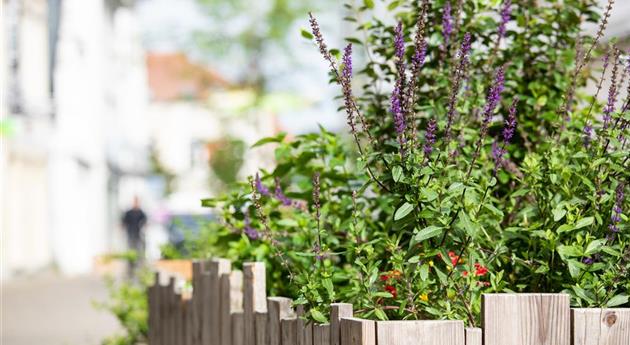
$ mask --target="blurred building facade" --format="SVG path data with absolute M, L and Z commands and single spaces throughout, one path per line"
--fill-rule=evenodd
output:
M 249 145 L 261 137 L 274 134 L 277 130 L 274 116 L 238 110 L 250 100 L 247 91 L 235 90 L 214 71 L 189 61 L 183 54 L 147 54 L 143 49 L 133 1 L 111 0 L 3 0 L 3 30 L 0 54 L 0 80 L 3 92 L 0 123 L 2 146 L 0 152 L 1 280 L 9 279 L 16 274 L 35 272 L 53 266 L 65 275 L 81 274 L 93 271 L 95 257 L 125 248 L 124 235 L 119 223 L 121 213 L 137 194 L 150 215 L 149 232 L 150 256 L 158 255 L 157 244 L 165 240 L 163 233 L 163 214 L 203 212 L 198 199 L 212 195 L 212 172 L 208 164 L 214 145 L 226 136 L 238 138 Z M 241 174 L 250 173 L 270 159 L 271 153 L 248 153 Z M 161 168 L 173 174 L 172 190 L 167 193 Z

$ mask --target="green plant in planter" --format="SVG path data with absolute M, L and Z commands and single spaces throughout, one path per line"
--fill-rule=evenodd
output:
M 225 226 L 242 237 L 229 245 L 229 257 L 239 260 L 264 259 L 271 268 L 272 291 L 298 298 L 296 303 L 307 305 L 313 319 L 324 322 L 330 301 L 353 302 L 359 315 L 372 318 L 458 318 L 477 324 L 481 293 L 501 291 L 566 291 L 572 294 L 574 304 L 594 306 L 627 304 L 628 242 L 626 208 L 627 171 L 628 91 L 623 91 L 629 68 L 619 51 L 612 52 L 615 85 L 600 122 L 597 101 L 576 94 L 595 42 L 580 50 L 576 65 L 558 71 L 553 88 L 535 86 L 556 72 L 534 59 L 526 64 L 509 57 L 512 45 L 532 44 L 527 35 L 545 28 L 555 7 L 535 6 L 519 11 L 525 2 L 503 3 L 492 34 L 487 17 L 471 15 L 485 3 L 475 2 L 472 8 L 456 6 L 463 15 L 451 15 L 447 5 L 431 9 L 425 1 L 414 13 L 413 40 L 405 39 L 410 31 L 405 13 L 393 30 L 382 24 L 372 39 L 383 61 L 378 64 L 379 71 L 362 70 L 372 79 L 360 98 L 352 94 L 352 46 L 347 46 L 339 62 L 326 46 L 315 18 L 311 18 L 312 30 L 321 52 L 331 67 L 332 79 L 341 85 L 349 127 L 358 149 L 357 166 L 331 133 L 300 137 L 296 142 L 279 144 L 277 169 L 254 179 L 221 201 Z M 544 49 L 565 49 L 570 58 L 579 34 L 570 30 L 540 42 L 551 44 Z M 591 16 L 591 2 L 568 2 L 568 12 Z M 507 48 L 485 38 L 509 36 Z M 517 13 L 517 29 L 510 31 L 511 13 Z M 392 89 L 387 97 L 378 89 L 379 83 Z M 540 27 L 531 27 L 531 20 L 544 20 Z M 568 90 L 564 99 L 552 90 Z M 544 58 L 557 61 L 557 50 Z M 474 26 L 479 22 L 486 23 L 482 30 Z M 290 284 L 278 284 L 284 276 Z M 565 20 L 578 20 L 569 14 Z

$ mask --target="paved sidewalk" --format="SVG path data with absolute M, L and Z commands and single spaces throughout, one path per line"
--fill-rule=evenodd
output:
M 94 276 L 67 278 L 60 277 L 52 273 L 44 273 L 35 277 L 19 278 L 1 286 L 2 304 L 2 329 L 0 341 L 1 345 L 94 345 L 99 344 L 103 338 L 120 330 L 117 320 L 105 311 L 93 308 L 93 301 L 103 302 L 107 297 L 107 290 L 102 278 Z

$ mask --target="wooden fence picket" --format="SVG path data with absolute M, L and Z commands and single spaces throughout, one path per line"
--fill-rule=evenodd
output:
M 376 335 L 375 322 L 371 320 L 366 320 L 349 317 L 340 318 L 340 345 L 376 345 Z
M 465 329 L 465 344 L 468 345 L 481 345 L 483 344 L 482 333 L 482 328 L 470 327 Z
M 244 341 L 245 345 L 256 345 L 256 322 L 255 315 L 257 312 L 262 313 L 267 313 L 266 288 L 266 276 L 264 263 L 258 262 L 248 262 L 243 265 L 244 282 L 243 283 L 243 300 L 244 316 L 243 320 L 244 326 Z M 260 327 L 267 327 L 267 324 L 257 326 Z
M 482 300 L 482 321 L 485 345 L 570 345 L 570 316 L 569 295 L 563 294 L 535 294 L 484 294 Z
M 612 308 L 614 309 L 585 308 L 583 309 L 572 309 L 572 333 L 573 345 L 626 345 L 630 344 L 630 309 Z
M 154 284 L 147 289 L 148 307 L 148 345 L 630 345 L 630 309 L 617 308 L 609 309 L 570 309 L 568 294 L 484 294 L 482 300 L 482 328 L 464 328 L 463 321 L 428 320 L 406 321 L 376 321 L 353 318 L 353 305 L 345 303 L 330 304 L 330 324 L 316 324 L 306 321 L 304 306 L 299 304 L 294 312 L 291 299 L 283 297 L 266 297 L 265 265 L 259 262 L 244 263 L 242 271 L 232 270 L 230 261 L 223 259 L 192 262 L 192 291 L 173 276 L 156 272 Z

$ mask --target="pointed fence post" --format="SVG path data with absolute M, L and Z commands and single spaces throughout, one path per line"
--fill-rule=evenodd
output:
M 266 288 L 266 279 L 264 262 L 248 262 L 243 265 L 244 282 L 243 289 L 243 301 L 244 345 L 256 345 L 256 313 L 267 313 Z M 259 327 L 267 327 L 266 323 L 265 325 L 259 325 Z
M 482 312 L 483 336 L 485 345 L 569 345 L 571 340 L 570 331 L 570 317 L 569 294 L 542 294 L 532 293 L 530 294 L 483 294 L 482 299 Z

